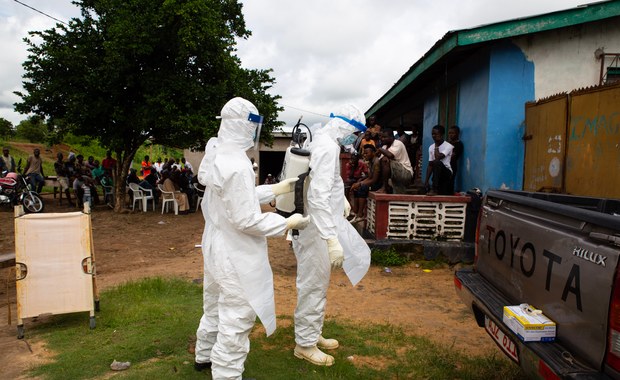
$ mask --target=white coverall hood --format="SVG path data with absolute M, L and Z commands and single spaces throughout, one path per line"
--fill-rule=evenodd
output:
M 361 132 L 365 131 L 365 118 L 363 114 L 356 106 L 350 104 L 341 107 L 338 111 L 329 116 L 332 117 L 328 123 L 321 129 L 322 133 L 329 135 L 333 141 L 337 142 L 342 139 L 356 132 L 361 131 Z
M 259 124 L 248 120 L 249 114 L 258 115 L 258 110 L 252 103 L 247 100 L 240 97 L 236 97 L 228 101 L 223 107 L 220 114 L 220 118 L 222 119 L 218 133 L 218 140 L 219 144 L 233 144 L 245 151 L 254 146 L 255 138 L 258 139 L 257 133 L 260 133 Z

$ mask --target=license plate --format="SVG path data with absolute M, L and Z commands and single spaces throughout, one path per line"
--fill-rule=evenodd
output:
M 505 335 L 501 329 L 489 318 L 485 314 L 485 329 L 487 332 L 493 339 L 500 348 L 506 355 L 517 363 L 519 363 L 519 359 L 518 354 L 517 347 L 513 340 L 509 336 Z

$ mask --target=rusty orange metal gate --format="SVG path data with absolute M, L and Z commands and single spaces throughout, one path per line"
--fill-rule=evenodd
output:
M 620 84 L 616 84 L 575 91 L 526 105 L 526 137 L 524 179 L 524 191 L 549 191 L 588 196 L 620 198 L 620 149 Z
M 524 172 L 524 190 L 531 191 L 544 191 L 561 192 L 563 188 L 566 134 L 568 99 L 565 94 L 534 103 L 526 103 L 526 126 Z

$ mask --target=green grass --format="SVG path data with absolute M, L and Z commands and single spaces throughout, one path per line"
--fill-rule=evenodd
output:
M 50 379 L 82 379 L 109 376 L 112 372 L 108 367 L 113 360 L 132 362 L 131 367 L 126 371 L 115 373 L 115 378 L 128 379 L 202 379 L 211 377 L 193 370 L 194 356 L 188 352 L 188 346 L 194 342 L 195 332 L 201 314 L 202 286 L 179 280 L 166 280 L 155 278 L 120 286 L 101 294 L 101 310 L 97 315 L 97 328 L 88 330 L 88 313 L 80 313 L 52 316 L 46 324 L 29 328 L 26 320 L 26 339 L 46 341 L 48 350 L 55 354 L 51 363 L 42 365 L 32 370 L 30 375 Z M 256 328 L 251 337 L 251 350 L 246 363 L 245 376 L 261 379 L 416 379 L 487 379 L 491 378 L 514 379 L 522 377 L 518 367 L 503 358 L 499 350 L 496 355 L 481 357 L 470 357 L 447 346 L 440 346 L 424 338 L 405 335 L 401 329 L 388 325 L 360 325 L 346 321 L 326 320 L 325 331 L 340 340 L 342 346 L 334 352 L 337 364 L 328 368 L 315 366 L 293 357 L 294 335 L 291 317 L 279 317 L 277 331 L 270 337 L 265 337 L 262 328 Z
M 371 264 L 379 266 L 391 267 L 394 266 L 401 266 L 406 264 L 411 261 L 405 256 L 400 254 L 392 247 L 388 249 L 371 249 Z
M 442 255 L 440 255 L 433 259 L 425 259 L 423 251 L 416 251 L 404 253 L 399 252 L 394 246 L 387 249 L 382 249 L 376 248 L 371 250 L 371 264 L 380 267 L 396 267 L 406 265 L 412 263 L 422 269 L 435 269 L 448 267 L 450 265 L 446 257 Z

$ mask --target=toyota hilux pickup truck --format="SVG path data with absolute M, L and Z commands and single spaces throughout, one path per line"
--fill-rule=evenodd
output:
M 620 277 L 618 265 L 620 250 L 620 200 L 544 193 L 492 190 L 485 193 L 480 210 L 476 238 L 476 252 L 473 266 L 456 271 L 454 280 L 457 293 L 470 309 L 479 326 L 484 328 L 500 349 L 532 378 L 551 379 L 620 379 Z M 556 323 L 555 341 L 550 342 L 524 342 L 503 321 L 503 307 L 523 304 L 532 305 Z

